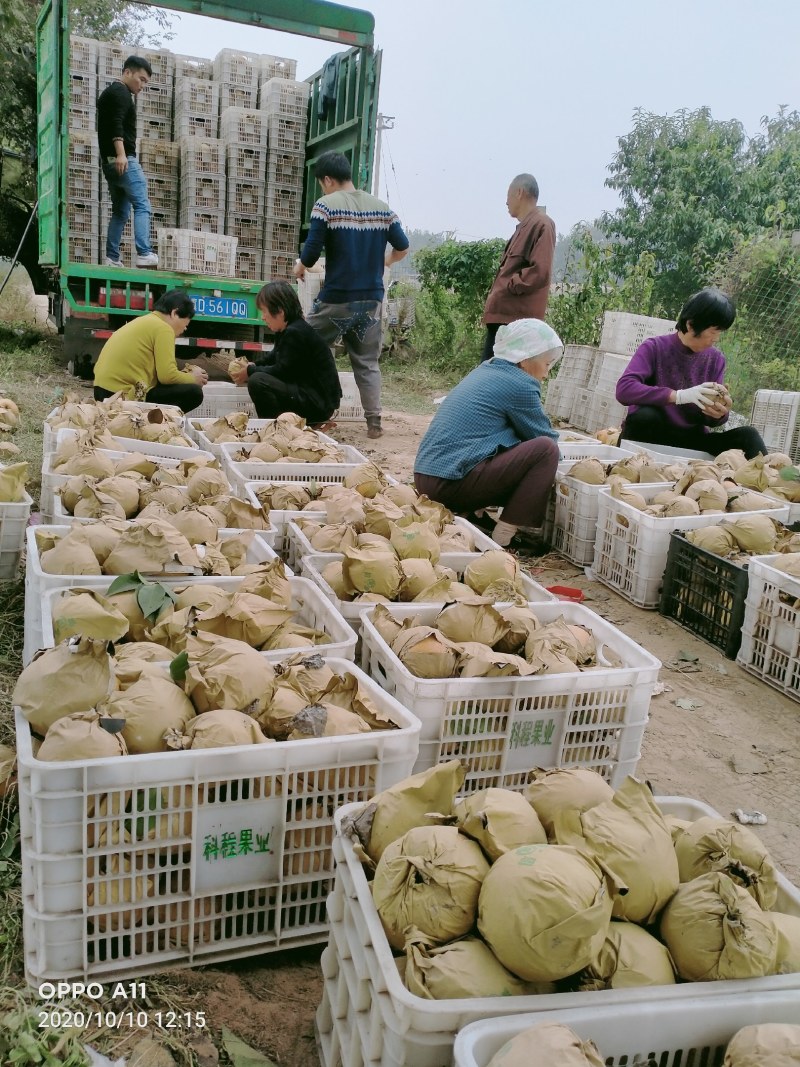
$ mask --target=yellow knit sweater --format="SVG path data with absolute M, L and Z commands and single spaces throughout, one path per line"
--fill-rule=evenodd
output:
M 143 382 L 146 392 L 158 385 L 195 383 L 196 379 L 192 373 L 179 371 L 175 359 L 175 335 L 171 327 L 155 312 L 139 317 L 114 332 L 113 336 L 105 343 L 94 369 L 94 385 L 111 392 L 123 391 L 129 399 L 134 399 L 136 383 Z

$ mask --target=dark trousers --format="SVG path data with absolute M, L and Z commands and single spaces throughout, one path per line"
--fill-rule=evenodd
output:
M 180 383 L 169 385 L 158 385 L 147 392 L 145 400 L 149 403 L 178 406 L 185 414 L 201 406 L 203 399 L 203 388 L 198 384 Z M 115 395 L 110 391 L 94 386 L 94 399 L 100 401 Z
M 328 421 L 335 409 L 321 410 L 319 403 L 311 402 L 295 384 L 286 382 L 264 371 L 256 371 L 247 379 L 247 388 L 259 418 L 272 419 L 285 412 L 293 412 L 305 418 L 309 424 Z
M 414 475 L 417 491 L 457 512 L 476 510 L 483 507 L 502 506 L 502 520 L 514 525 L 538 527 L 544 520 L 549 494 L 554 482 L 560 452 L 556 442 L 546 437 L 539 437 L 522 443 L 479 463 L 460 480 L 451 480 L 418 473 Z
M 678 429 L 667 418 L 663 408 L 646 405 L 627 415 L 624 423 L 619 446 L 624 447 L 623 440 L 637 441 L 656 445 L 660 444 L 707 452 L 714 456 L 730 449 L 741 449 L 747 459 L 751 459 L 760 453 L 766 455 L 769 450 L 755 427 L 745 426 L 714 433 L 705 433 L 700 429 Z
M 483 362 L 493 357 L 493 348 L 497 333 L 502 323 L 491 323 L 486 325 L 486 336 L 480 362 Z

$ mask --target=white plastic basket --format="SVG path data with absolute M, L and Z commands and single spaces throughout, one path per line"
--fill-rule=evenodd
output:
M 333 813 L 344 801 L 363 801 L 407 776 L 416 757 L 419 722 L 348 660 L 328 660 L 335 673 L 354 675 L 398 729 L 269 744 L 42 764 L 32 756 L 30 728 L 18 708 L 16 714 L 23 894 L 25 898 L 24 939 L 26 977 L 33 986 L 49 978 L 108 979 L 271 952 L 327 939 L 325 903 L 333 875 L 331 847 Z M 121 903 L 88 902 L 89 887 L 111 889 L 110 863 L 118 869 Z M 139 881 L 139 896 L 130 900 L 138 872 L 146 872 L 151 886 Z
M 653 685 L 662 663 L 611 624 L 582 605 L 550 601 L 530 604 L 538 618 L 545 623 L 564 617 L 568 623 L 586 626 L 594 633 L 598 647 L 598 670 L 522 677 L 423 679 L 411 674 L 372 625 L 370 612 L 362 612 L 361 666 L 385 689 L 413 711 L 421 720 L 420 752 L 415 773 L 452 758 L 460 758 L 467 768 L 464 793 L 491 787 L 523 789 L 531 767 L 579 766 L 595 769 L 615 786 L 635 771 L 648 718 Z M 403 605 L 388 607 L 397 618 L 419 615 L 422 625 L 432 625 L 442 606 Z M 622 667 L 611 667 L 605 653 L 611 651 L 620 659 Z
M 709 514 L 664 518 L 648 515 L 632 506 L 612 497 L 610 487 L 600 486 L 598 496 L 597 533 L 593 567 L 594 576 L 634 604 L 647 609 L 656 609 L 660 602 L 660 592 L 668 556 L 670 535 L 673 530 L 691 530 L 714 525 L 731 518 L 739 518 L 747 512 Z M 758 511 L 768 511 L 771 517 L 782 522 L 788 522 L 789 506 L 764 496 L 764 506 Z M 659 492 L 671 487 L 673 482 L 633 487 L 648 502 Z
M 213 454 L 205 452 L 192 443 L 186 446 L 180 446 L 146 441 L 138 439 L 121 437 L 112 435 L 116 449 L 125 452 L 138 452 L 153 458 L 170 458 L 179 460 L 196 458 L 201 455 L 213 460 Z M 80 431 L 68 428 L 61 428 L 56 435 L 56 450 L 62 442 L 70 437 L 77 437 Z
M 722 1063 L 726 1047 L 737 1031 L 745 1026 L 768 1023 L 797 1023 L 800 1013 L 797 993 L 793 991 L 774 991 L 767 994 L 733 994 L 714 997 L 713 1006 L 704 1001 L 648 1005 L 630 1004 L 615 1006 L 613 1011 L 589 1007 L 558 1012 L 555 1021 L 570 1028 L 583 1040 L 595 1042 L 607 1067 L 637 1064 L 664 1067 Z M 539 1013 L 486 1019 L 469 1024 L 455 1036 L 453 1067 L 486 1067 L 505 1043 L 530 1027 L 548 1020 Z
M 339 375 L 342 391 L 342 395 L 339 406 L 332 418 L 337 421 L 362 421 L 365 417 L 361 401 L 359 391 L 356 384 L 354 374 L 340 371 Z
M 59 409 L 55 408 L 50 411 L 43 424 L 43 457 L 56 450 L 57 429 L 49 424 L 48 420 L 56 415 Z M 172 415 L 182 428 L 185 417 L 181 409 L 173 405 L 162 405 L 143 402 L 136 402 L 137 408 L 145 410 L 159 409 Z M 102 401 L 97 405 L 102 407 Z M 61 427 L 62 430 L 69 427 Z
M 598 363 L 598 371 L 591 383 L 592 387 L 598 392 L 613 395 L 618 381 L 630 362 L 630 357 L 626 355 L 620 355 L 609 352 L 603 352 Z
M 231 456 L 248 447 L 237 442 L 223 442 L 222 447 L 222 467 L 234 491 L 243 498 L 245 483 L 258 481 L 305 483 L 343 483 L 347 475 L 367 460 L 357 449 L 347 445 L 337 445 L 342 449 L 345 459 L 340 462 L 303 463 L 285 462 L 268 463 L 256 462 L 236 462 Z M 395 480 L 389 479 L 389 484 L 396 484 Z
M 585 387 L 590 385 L 597 374 L 599 366 L 602 361 L 602 353 L 594 347 L 582 345 L 566 345 L 563 356 L 558 365 L 558 372 L 555 380 L 563 383 L 570 382 L 576 387 Z
M 543 402 L 544 410 L 552 421 L 569 421 L 572 410 L 573 400 L 573 389 L 577 387 L 575 382 L 569 379 L 563 379 L 559 377 L 548 382 Z
M 69 476 L 54 472 L 52 467 L 55 452 L 44 456 L 42 470 L 40 509 L 45 523 L 52 523 L 58 517 L 56 524 L 72 523 L 74 517 L 65 511 L 58 495 L 58 489 L 68 481 Z M 130 454 L 126 450 L 96 449 L 97 454 L 115 462 Z M 181 461 L 177 458 L 165 457 L 151 457 L 163 468 L 176 468 Z
M 614 311 L 604 312 L 600 344 L 601 349 L 605 352 L 632 356 L 640 345 L 651 337 L 664 335 L 672 332 L 675 328 L 675 321 Z
M 333 590 L 321 575 L 328 564 L 343 559 L 342 553 L 312 553 L 299 558 L 298 563 L 302 575 L 314 581 L 346 620 L 359 635 L 362 631 L 361 623 L 364 610 L 371 610 L 368 604 L 343 601 L 338 598 Z M 521 572 L 520 579 L 524 588 L 524 594 L 529 602 L 543 603 L 555 601 L 555 597 L 542 586 Z M 439 564 L 453 569 L 460 579 L 465 569 L 480 553 L 447 553 L 440 556 Z M 429 605 L 416 601 L 412 606 L 421 609 Z M 441 603 L 436 606 L 440 609 L 445 606 Z
M 623 438 L 623 446 L 636 452 L 643 451 L 648 453 L 659 462 L 669 463 L 678 460 L 702 459 L 714 461 L 714 457 L 711 453 L 674 446 L 660 445 L 653 445 Z
M 633 449 L 601 444 L 596 438 L 588 437 L 582 441 L 572 442 L 559 440 L 559 450 L 563 461 L 569 460 L 571 464 L 583 459 L 594 458 L 605 464 L 612 463 L 629 458 L 634 454 Z
M 55 533 L 64 536 L 70 532 L 71 527 L 67 525 L 28 527 L 25 584 L 25 601 L 23 663 L 27 664 L 42 645 L 42 608 L 43 596 L 48 590 L 60 587 L 84 587 L 96 589 L 106 587 L 112 577 L 107 575 L 50 574 L 42 571 L 36 535 L 37 531 L 47 534 Z M 262 535 L 277 536 L 270 531 L 256 531 L 247 551 L 246 563 L 262 563 L 278 558 L 276 552 Z M 191 575 L 183 574 L 142 575 L 170 585 L 193 583 L 216 584 L 220 579 L 214 576 Z M 221 540 L 237 538 L 252 531 L 223 529 L 218 532 Z M 291 568 L 287 568 L 287 573 L 292 574 Z
M 201 406 L 191 412 L 187 418 L 187 423 L 192 423 L 198 419 L 215 419 L 233 412 L 244 411 L 255 417 L 256 413 L 254 405 L 245 386 L 238 387 L 232 382 L 209 382 L 203 388 L 203 402 Z M 230 352 L 232 358 L 236 353 L 232 348 Z
M 566 444 L 591 443 L 599 443 L 595 437 L 568 428 L 555 431 L 558 433 L 559 446 Z
M 298 568 L 304 556 L 318 553 L 301 529 L 299 523 L 305 519 L 327 522 L 326 516 L 321 520 L 314 517 L 309 517 L 306 512 L 288 520 L 286 529 L 287 549 L 287 561 L 291 567 Z M 456 516 L 453 523 L 471 534 L 474 545 L 474 551 L 478 553 L 489 550 L 495 550 L 499 548 L 489 535 L 463 518 Z
M 25 533 L 30 517 L 33 501 L 28 493 L 24 493 L 23 501 L 12 503 L 8 502 L 0 503 L 0 580 L 16 578 L 25 541 Z
M 627 412 L 627 408 L 617 402 L 613 390 L 606 391 L 597 387 L 593 393 L 585 420 L 587 430 L 594 433 L 601 429 L 611 427 L 621 427 Z
M 669 1005 L 684 1011 L 701 1004 L 709 1021 L 722 997 L 735 995 L 745 1009 L 749 999 L 758 996 L 762 1001 L 780 993 L 800 997 L 800 973 L 749 980 L 683 983 L 667 986 L 645 986 L 585 992 L 543 994 L 534 996 L 431 1000 L 414 996 L 404 986 L 376 910 L 368 882 L 350 840 L 342 835 L 342 821 L 359 810 L 356 804 L 336 813 L 334 848 L 336 883 L 328 905 L 332 936 L 321 962 L 325 982 L 323 998 L 316 1019 L 324 1067 L 358 1063 L 388 1067 L 444 1067 L 451 1064 L 456 1033 L 473 1021 L 532 1012 L 540 1019 L 560 1020 L 563 1011 L 589 1008 L 603 1013 L 613 1027 L 618 1009 L 628 1004 L 642 1013 L 659 1011 Z M 656 802 L 665 814 L 692 821 L 719 813 L 700 801 L 678 797 L 656 797 Z M 777 909 L 800 917 L 800 892 L 779 874 Z M 640 1067 L 713 1067 L 719 1060 L 679 1060 L 643 1059 Z
M 795 463 L 800 459 L 800 445 L 798 421 L 800 414 L 800 392 L 792 392 L 773 390 L 758 390 L 755 395 L 751 412 L 750 423 L 758 430 L 767 446 L 773 451 L 787 452 Z
M 212 452 L 217 459 L 221 460 L 223 454 L 222 443 L 217 444 L 208 437 L 206 431 L 216 420 L 212 417 L 202 419 L 187 419 L 188 429 L 200 448 Z M 267 426 L 273 424 L 275 420 L 267 419 L 249 418 L 246 433 L 256 432 L 263 429 Z M 341 447 L 336 439 L 318 431 L 314 431 L 321 442 L 337 447 Z M 227 442 L 235 447 L 251 447 L 253 442 Z
M 800 580 L 775 568 L 772 564 L 778 557 L 774 555 L 750 556 L 748 568 L 749 580 L 742 631 L 742 640 L 737 659 L 739 665 L 794 700 L 800 700 L 800 607 Z
M 312 581 L 292 575 L 289 579 L 292 597 L 291 607 L 299 624 L 325 632 L 330 638 L 330 643 L 316 645 L 312 650 L 304 646 L 290 647 L 262 653 L 269 662 L 278 663 L 298 652 L 308 655 L 319 654 L 325 659 L 334 658 L 355 661 L 356 639 L 351 628 Z M 52 619 L 54 603 L 76 588 L 67 586 L 48 590 L 44 593 L 42 612 L 42 648 L 51 648 L 55 644 Z M 243 582 L 244 577 L 214 578 L 214 587 L 233 591 Z M 115 578 L 108 576 L 102 586 L 88 587 L 91 591 L 104 594 Z M 192 583 L 183 581 L 181 586 Z M 172 658 L 168 652 L 166 658 Z

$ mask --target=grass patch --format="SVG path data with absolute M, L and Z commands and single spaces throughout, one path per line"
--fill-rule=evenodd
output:
M 382 402 L 384 410 L 414 414 L 433 415 L 436 410 L 433 400 L 447 392 L 465 375 L 455 368 L 451 373 L 445 374 L 438 370 L 432 370 L 422 359 L 397 356 L 388 357 L 384 355 L 381 360 L 382 388 Z M 336 359 L 337 370 L 344 372 L 352 372 L 347 354 L 339 354 Z

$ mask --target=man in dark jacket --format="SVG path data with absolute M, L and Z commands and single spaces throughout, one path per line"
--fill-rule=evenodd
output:
M 272 419 L 285 412 L 293 412 L 304 417 L 309 424 L 325 423 L 338 407 L 342 393 L 338 374 L 330 348 L 316 331 L 303 319 L 301 306 L 294 290 L 287 282 L 277 281 L 266 284 L 258 293 L 257 304 L 265 323 L 275 335 L 274 348 L 265 357 L 231 372 L 231 378 L 237 385 L 246 384 L 259 418 Z
M 112 205 L 106 238 L 105 259 L 106 266 L 121 267 L 120 246 L 123 231 L 132 208 L 137 267 L 156 267 L 159 259 L 150 242 L 150 232 L 152 211 L 147 192 L 146 178 L 136 155 L 136 114 L 135 97 L 147 86 L 153 71 L 147 60 L 131 55 L 125 61 L 121 79 L 115 81 L 100 94 L 97 103 L 97 126 L 100 155 Z
M 494 341 L 500 325 L 523 319 L 545 319 L 556 238 L 555 224 L 538 206 L 539 187 L 535 178 L 529 174 L 520 174 L 513 179 L 509 187 L 506 200 L 508 213 L 519 221 L 514 233 L 506 245 L 499 268 L 486 301 L 483 320 L 487 330 L 481 361 L 492 359 Z

